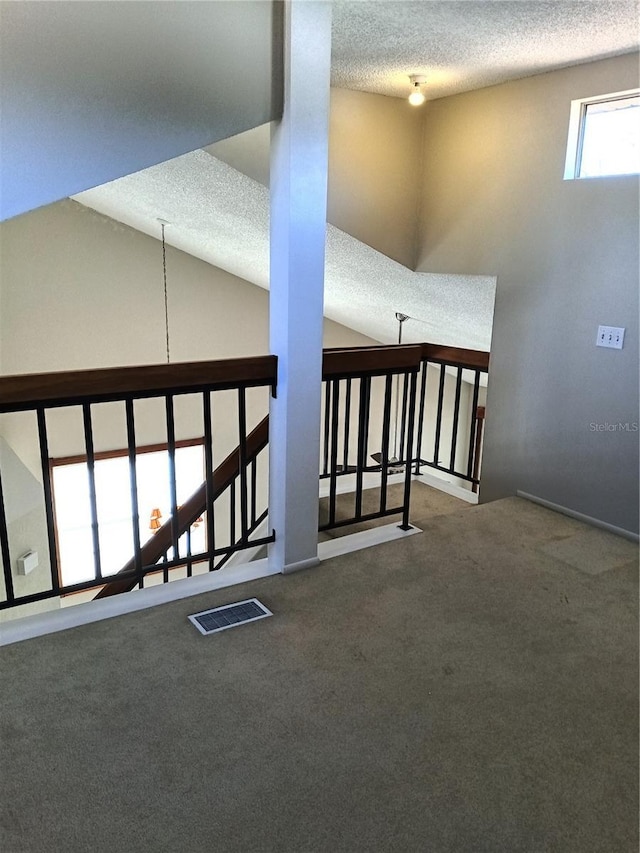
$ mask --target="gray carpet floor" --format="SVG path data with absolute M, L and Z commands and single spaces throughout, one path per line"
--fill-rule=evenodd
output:
M 633 544 L 516 498 L 478 507 L 446 503 L 439 512 L 436 497 L 417 486 L 413 519 L 424 533 L 332 560 L 297 575 L 273 577 L 0 649 L 2 671 L 0 797 L 2 853 L 136 853 L 227 851 L 234 853 L 362 851 L 598 851 L 634 853 L 638 850 L 638 550 Z M 205 638 L 186 620 L 189 613 L 250 596 L 259 596 L 275 616 Z

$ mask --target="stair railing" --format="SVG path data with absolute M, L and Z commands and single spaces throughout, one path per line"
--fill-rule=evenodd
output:
M 3 560 L 4 596 L 0 596 L 0 610 L 74 592 L 98 588 L 98 599 L 143 586 L 148 574 L 161 572 L 165 583 L 173 569 L 184 566 L 189 577 L 195 565 L 212 571 L 221 568 L 235 552 L 273 542 L 274 533 L 258 537 L 254 535 L 268 518 L 266 497 L 258 509 L 257 464 L 268 445 L 268 417 L 248 432 L 246 389 L 260 387 L 276 388 L 276 357 L 267 356 L 258 358 L 7 377 L 0 377 L 0 413 L 30 412 L 36 420 L 49 551 L 49 582 L 39 590 L 25 589 L 10 568 L 17 555 L 11 553 L 2 478 L 0 471 L 0 550 Z M 426 344 L 416 345 L 325 350 L 323 361 L 324 406 L 319 478 L 328 482 L 328 493 L 318 529 L 326 530 L 398 514 L 403 528 L 408 529 L 411 479 L 424 465 L 469 481 L 476 490 L 479 479 L 483 406 L 478 406 L 482 375 L 488 372 L 489 353 Z M 47 422 L 51 409 L 77 408 L 83 423 L 89 490 L 94 567 L 91 579 L 77 583 L 63 583 L 59 572 Z M 120 402 L 126 424 L 131 490 L 133 555 L 119 571 L 104 573 L 101 568 L 95 471 L 93 407 L 104 402 Z M 164 402 L 171 495 L 170 516 L 146 543 L 141 543 L 136 471 L 137 452 L 135 402 L 155 398 Z M 201 400 L 206 479 L 190 497 L 178 505 L 175 464 L 176 438 L 174 398 L 190 394 Z M 237 394 L 239 445 L 215 468 L 212 423 L 214 393 L 232 390 Z M 215 503 L 228 496 L 229 535 L 224 544 L 216 543 Z M 207 549 L 194 554 L 191 549 L 191 528 L 206 515 Z M 348 475 L 354 479 L 351 510 L 338 503 L 339 479 Z M 389 487 L 401 480 L 403 501 L 391 500 Z
M 133 559 L 116 575 L 121 589 L 143 586 L 146 575 L 161 568 L 166 581 L 170 568 L 185 564 L 189 575 L 194 562 L 208 560 L 210 569 L 219 567 L 218 556 L 223 558 L 239 549 L 272 541 L 272 536 L 250 539 L 251 534 L 267 515 L 256 508 L 256 463 L 269 438 L 265 420 L 249 433 L 247 426 L 247 389 L 265 387 L 275 391 L 277 363 L 275 355 L 251 358 L 177 364 L 0 377 L 0 414 L 26 412 L 35 417 L 49 552 L 48 571 L 36 591 L 26 590 L 22 578 L 13 574 L 12 566 L 18 555 L 12 552 L 6 509 L 6 496 L 0 471 L 0 551 L 2 556 L 4 593 L 0 601 L 0 610 L 111 584 L 114 575 L 102 572 L 95 472 L 94 411 L 101 403 L 117 403 L 126 429 L 129 464 Z M 93 563 L 90 579 L 77 583 L 63 584 L 59 570 L 47 420 L 55 409 L 69 408 L 82 421 L 89 485 Z M 170 518 L 146 544 L 141 544 L 137 478 L 136 404 L 155 397 L 164 404 L 171 501 Z M 200 429 L 204 437 L 206 479 L 200 490 L 178 508 L 175 459 L 176 447 L 176 422 L 175 399 L 187 395 L 201 403 Z M 236 391 L 239 445 L 219 466 L 214 468 L 213 416 L 218 392 Z M 239 537 L 234 533 L 229 545 L 216 547 L 212 504 L 227 490 L 235 489 L 237 484 L 240 493 L 239 510 Z M 207 509 L 208 550 L 199 554 L 181 554 L 179 539 Z M 164 555 L 162 566 L 155 564 Z
M 396 371 L 387 402 L 392 406 L 385 419 L 389 427 L 389 451 L 383 458 L 382 450 L 358 459 L 357 466 L 350 449 L 348 430 L 353 430 L 352 410 L 358 403 L 348 383 L 342 392 L 342 415 L 337 419 L 346 433 L 335 442 L 332 433 L 332 422 L 334 385 L 325 380 L 322 449 L 320 468 L 321 479 L 337 478 L 352 474 L 359 468 L 362 477 L 380 470 L 403 474 L 408 460 L 417 476 L 425 466 L 471 483 L 473 491 L 477 491 L 480 477 L 483 423 L 485 408 L 477 404 L 488 374 L 490 353 L 428 343 L 412 345 L 421 349 L 416 406 L 411 401 L 411 372 Z M 371 359 L 376 352 L 398 351 L 398 346 L 344 350 L 345 353 L 368 352 Z M 331 447 L 339 448 L 338 457 L 331 459 Z M 365 420 L 364 431 L 368 433 L 369 427 Z M 370 412 L 372 407 L 369 402 L 366 412 Z
M 422 466 L 431 468 L 472 484 L 473 492 L 477 491 L 480 476 L 482 429 L 485 409 L 478 405 L 483 376 L 488 376 L 490 354 L 486 352 L 426 343 L 422 345 L 422 361 L 416 433 L 416 451 L 412 456 L 415 474 L 420 474 Z
M 389 516 L 402 515 L 401 528 L 409 529 L 409 510 L 412 468 L 394 457 L 400 424 L 397 414 L 402 410 L 408 426 L 403 427 L 409 448 L 413 445 L 417 376 L 420 369 L 422 350 L 419 345 L 326 350 L 323 363 L 324 398 L 323 403 L 320 478 L 329 482 L 328 500 L 321 507 L 320 531 Z M 338 511 L 338 479 L 347 475 L 354 478 L 351 510 L 342 500 Z M 404 485 L 401 504 L 390 500 L 390 476 L 402 473 Z

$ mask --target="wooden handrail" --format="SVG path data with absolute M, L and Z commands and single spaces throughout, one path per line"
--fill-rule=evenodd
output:
M 210 361 L 128 367 L 6 376 L 0 378 L 0 413 L 30 409 L 42 404 L 51 407 L 70 405 L 89 401 L 102 402 L 120 399 L 130 395 L 141 398 L 159 395 L 163 393 L 194 392 L 201 390 L 224 390 L 241 386 L 275 385 L 277 373 L 277 357 L 273 355 Z
M 239 474 L 241 466 L 240 447 L 236 447 L 213 472 L 210 502 L 215 501 L 230 485 Z M 143 566 L 154 565 L 173 545 L 172 519 L 170 517 L 141 548 L 141 562 Z M 183 535 L 207 508 L 207 485 L 205 481 L 177 511 L 179 537 Z M 132 574 L 135 570 L 135 558 L 133 558 L 96 594 L 95 599 L 103 598 L 132 590 L 137 583 L 137 579 L 130 577 L 118 579 L 119 574 Z M 268 442 L 268 416 L 266 416 L 247 437 L 246 448 L 246 463 L 253 461 Z
M 421 360 L 421 347 L 414 345 L 405 346 L 381 347 L 323 351 L 323 378 L 335 378 L 353 375 L 379 375 L 395 370 L 418 372 Z M 173 545 L 173 519 L 169 518 L 142 547 L 140 555 L 142 566 L 153 566 Z M 239 474 L 241 465 L 240 448 L 238 447 L 213 471 L 211 501 L 215 501 Z M 205 512 L 207 501 L 205 482 L 198 489 L 177 511 L 178 535 L 183 535 L 196 520 Z M 137 585 L 137 579 L 131 576 L 135 571 L 135 558 L 131 558 L 119 572 L 100 589 L 94 599 L 98 599 L 130 591 Z M 246 450 L 246 461 L 251 462 L 268 443 L 269 419 L 268 414 L 247 437 Z M 129 577 L 117 578 L 125 573 Z
M 163 393 L 195 392 L 201 390 L 223 390 L 240 386 L 275 385 L 277 376 L 277 357 L 273 355 L 222 360 L 74 371 L 0 376 L 0 413 L 31 409 L 41 405 L 49 407 L 67 406 L 89 401 L 102 402 L 120 399 L 131 395 L 139 398 L 157 396 Z M 331 349 L 323 350 L 323 379 L 360 375 L 378 375 L 397 370 L 402 371 L 416 369 L 422 359 L 488 371 L 489 353 L 428 343 L 418 344 Z
M 415 372 L 419 370 L 422 357 L 421 345 L 397 345 L 357 348 L 333 349 L 324 350 L 323 355 L 322 374 L 324 379 L 348 378 L 350 376 L 370 375 L 381 375 L 392 372 Z
M 323 373 L 325 364 L 329 364 L 329 369 L 333 371 L 335 362 L 326 358 L 340 353 L 339 360 L 349 365 L 351 357 L 363 352 L 363 363 L 369 360 L 375 364 L 380 358 L 380 365 L 385 365 L 387 358 L 393 365 L 394 353 L 407 349 L 417 347 L 421 348 L 421 360 L 427 360 L 480 370 L 484 373 L 488 371 L 490 356 L 489 352 L 431 343 L 395 345 L 380 345 L 371 347 L 333 348 L 324 350 Z
M 490 353 L 488 352 L 434 344 L 426 343 L 421 344 L 422 354 L 422 359 L 450 365 L 473 369 L 478 369 L 482 372 L 488 372 L 489 366 Z

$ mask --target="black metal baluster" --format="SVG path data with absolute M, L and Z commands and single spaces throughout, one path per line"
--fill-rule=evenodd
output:
M 404 375 L 402 401 L 402 411 L 400 437 L 400 441 L 398 443 L 396 435 L 396 442 L 399 446 L 399 453 L 396 457 L 402 461 L 406 461 L 409 466 L 411 463 L 411 458 L 410 453 L 405 452 L 405 444 L 406 426 L 407 412 L 409 381 L 409 375 L 408 373 Z M 394 428 L 397 429 L 397 422 Z
M 327 379 L 324 383 L 325 387 L 324 425 L 323 466 L 323 474 L 326 476 L 329 472 L 329 445 L 330 429 L 331 407 L 331 382 Z
M 358 436 L 356 482 L 355 509 L 355 516 L 357 520 L 362 514 L 362 493 L 364 468 L 366 464 L 367 454 L 367 436 L 365 431 L 366 419 L 367 397 L 367 382 L 364 378 L 360 378 L 358 414 Z
M 403 518 L 400 526 L 402 530 L 407 530 L 411 529 L 409 518 L 410 510 L 410 503 L 411 483 L 412 473 L 410 461 L 410 451 L 406 457 L 403 508 Z M 408 425 L 408 447 L 411 448 L 413 444 L 415 417 L 416 394 L 417 382 L 417 373 L 413 373 L 410 379 L 409 402 Z M 407 373 L 407 379 L 410 377 Z
M 236 537 L 236 491 L 235 480 L 233 480 L 230 485 L 230 545 L 231 549 L 235 545 Z
M 392 374 L 386 375 L 385 388 L 385 394 L 383 412 L 382 451 L 381 494 L 380 495 L 380 512 L 385 513 L 387 502 L 387 484 L 388 478 L 389 456 L 390 424 L 391 416 Z
M 338 444 L 339 420 L 340 386 L 338 380 L 332 380 L 332 402 L 331 433 L 331 454 L 330 477 L 329 512 L 329 524 L 331 525 L 335 522 L 336 508 L 337 470 Z
M 418 422 L 417 433 L 416 464 L 414 473 L 420 475 L 423 433 L 425 408 L 428 365 L 426 361 L 423 361 L 421 366 L 422 372 L 419 405 Z
M 450 468 L 451 472 L 455 472 L 455 461 L 457 444 L 458 428 L 461 395 L 462 373 L 462 367 L 457 367 L 457 374 L 455 398 L 454 409 L 450 461 Z
M 125 402 L 125 408 L 127 435 L 127 444 L 129 464 L 129 471 L 131 499 L 132 527 L 135 569 L 138 579 L 138 584 L 141 589 L 144 585 L 144 577 L 142 569 L 142 564 L 140 538 L 137 475 L 136 442 L 133 399 L 127 398 Z
M 247 482 L 247 438 L 246 415 L 246 390 L 239 387 L 238 392 L 239 443 L 239 466 L 240 488 L 240 512 L 241 534 L 240 539 L 241 543 L 246 543 L 248 536 L 248 505 Z
M 351 405 L 352 383 L 352 379 L 348 378 L 346 381 L 346 386 L 345 405 L 343 447 L 343 471 L 345 474 L 348 470 L 349 444 L 350 434 L 350 415 Z
M 15 597 L 11 567 L 11 562 L 6 515 L 1 473 L 0 471 L 0 551 L 2 555 L 6 597 L 7 602 L 13 602 Z
M 213 504 L 213 450 L 211 417 L 212 413 L 211 400 L 211 392 L 204 391 L 203 398 L 204 440 L 206 495 L 207 551 L 209 555 L 209 571 L 213 571 L 215 567 L 215 562 L 213 554 L 215 550 L 215 530 Z
M 476 431 L 477 419 L 476 417 L 479 393 L 480 375 L 480 371 L 476 369 L 474 383 L 473 400 L 471 410 L 469 436 L 469 446 L 467 468 L 467 477 L 471 479 L 473 468 L 474 452 L 476 440 Z
M 97 506 L 97 500 L 95 480 L 95 462 L 91 410 L 90 403 L 83 403 L 83 417 L 89 486 L 92 537 L 94 557 L 94 575 L 97 580 L 102 578 Z
M 44 497 L 49 551 L 52 590 L 58 594 L 60 588 L 57 554 L 54 516 L 53 511 L 51 478 L 48 445 L 45 408 L 37 407 L 37 417 Z
M 171 514 L 171 527 L 173 554 L 173 560 L 179 559 L 179 526 L 177 514 L 177 497 L 175 451 L 175 426 L 173 400 L 173 395 L 168 394 L 165 398 L 166 410 L 167 438 L 168 464 L 170 498 L 171 506 L 170 510 Z M 163 568 L 163 582 L 167 583 L 169 579 L 169 573 L 166 564 Z
M 368 451 L 369 443 L 370 416 L 371 408 L 371 388 L 372 386 L 371 377 L 367 377 L 364 379 L 366 388 L 365 401 L 364 424 L 364 459 L 365 465 L 369 455 Z
M 256 525 L 257 511 L 257 458 L 254 457 L 251 463 L 251 530 L 255 529 Z
M 433 461 L 435 465 L 439 465 L 439 453 L 441 432 L 443 409 L 443 403 L 445 380 L 445 366 L 441 363 L 440 368 L 439 390 L 438 397 L 435 438 L 434 453 Z
M 191 558 L 192 556 L 192 546 L 191 531 L 192 529 L 190 525 L 186 532 L 187 552 L 187 556 L 186 571 L 187 577 L 192 577 L 192 572 L 193 562 Z

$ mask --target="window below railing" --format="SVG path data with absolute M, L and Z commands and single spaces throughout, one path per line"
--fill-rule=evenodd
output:
M 4 566 L 0 587 L 0 609 L 32 604 L 82 590 L 102 588 L 101 594 L 144 586 L 147 576 L 159 571 L 165 581 L 179 569 L 185 577 L 199 570 L 215 570 L 237 550 L 272 541 L 271 531 L 260 526 L 267 520 L 268 462 L 268 427 L 264 418 L 276 379 L 276 357 L 0 378 L 0 411 L 3 415 L 3 431 L 20 449 L 20 454 L 10 454 L 11 464 L 0 471 L 0 547 Z M 56 538 L 54 496 L 60 501 L 58 473 L 67 466 L 49 465 L 50 457 L 77 455 L 80 448 L 83 459 L 80 481 L 73 488 L 76 515 L 85 522 L 81 554 L 76 552 L 69 564 L 66 543 Z M 165 512 L 158 505 L 163 501 L 146 478 L 149 444 L 161 444 L 165 473 L 163 491 Z M 103 487 L 104 456 L 115 457 L 111 448 L 125 446 L 117 489 Z M 202 435 L 197 446 L 199 477 L 185 476 L 181 456 L 186 450 L 183 435 Z M 114 524 L 128 531 L 128 548 L 114 532 Z M 67 529 L 75 523 L 67 502 L 63 513 Z M 27 506 L 20 481 L 31 484 Z M 262 425 L 251 428 L 262 417 Z M 19 560 L 30 552 L 30 560 Z
M 53 506 L 60 581 L 62 587 L 94 579 L 94 548 L 91 512 L 89 461 L 85 455 L 50 460 Z M 130 496 L 130 464 L 126 447 L 121 449 L 94 454 L 93 476 L 95 488 L 101 574 L 108 576 L 117 573 L 131 556 L 133 538 Z M 153 537 L 170 514 L 171 500 L 169 481 L 171 469 L 169 447 L 161 444 L 136 448 L 136 478 L 138 493 L 138 537 L 142 547 Z M 204 437 L 176 442 L 174 458 L 178 507 L 198 488 L 205 478 Z M 202 515 L 178 540 L 179 553 L 199 553 L 207 551 L 206 520 Z M 175 558 L 172 549 L 168 558 Z

